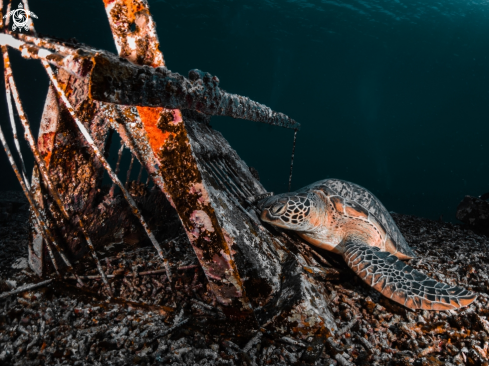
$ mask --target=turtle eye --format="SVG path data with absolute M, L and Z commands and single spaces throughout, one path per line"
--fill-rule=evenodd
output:
M 271 213 L 276 216 L 281 215 L 286 212 L 286 204 L 278 202 L 279 203 L 274 204 L 270 209 L 270 213 Z

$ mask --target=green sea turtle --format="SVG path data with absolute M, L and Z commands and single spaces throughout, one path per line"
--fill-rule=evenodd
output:
M 293 193 L 279 194 L 259 201 L 259 206 L 262 210 L 261 219 L 266 222 L 278 227 L 295 231 L 304 239 L 311 244 L 341 255 L 349 267 L 365 282 L 387 297 L 411 309 L 446 310 L 467 306 L 476 299 L 476 295 L 466 289 L 437 282 L 402 262 L 415 256 L 387 210 L 373 194 L 361 186 L 338 179 L 326 179 L 305 187 Z

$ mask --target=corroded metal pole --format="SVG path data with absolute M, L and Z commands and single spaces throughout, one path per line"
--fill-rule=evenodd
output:
M 23 57 L 44 59 L 55 66 L 64 68 L 77 77 L 84 77 L 90 73 L 92 87 L 90 91 L 93 99 L 116 104 L 155 107 L 164 107 L 174 109 L 191 109 L 210 115 L 217 115 L 250 120 L 292 129 L 300 129 L 300 124 L 283 113 L 276 112 L 264 105 L 254 101 L 247 97 L 229 93 L 219 88 L 219 80 L 216 76 L 196 70 L 190 70 L 188 79 L 163 67 L 137 67 L 136 65 L 124 63 L 107 53 L 88 49 L 82 49 L 86 54 L 77 54 L 75 50 L 65 47 L 61 47 L 54 43 L 33 37 L 19 37 L 21 40 L 0 35 L 0 42 L 21 50 Z
M 15 146 L 21 163 L 22 174 L 24 179 L 24 182 L 28 190 L 30 190 L 30 186 L 25 166 L 24 159 L 22 154 L 18 137 L 13 108 L 12 103 L 12 97 L 9 83 L 9 79 L 8 75 L 7 68 L 4 68 L 4 77 L 6 93 L 7 104 L 10 122 L 12 130 L 14 141 Z M 2 45 L 2 51 L 5 56 L 7 53 L 7 47 Z
M 118 104 L 136 105 L 140 125 L 146 133 L 145 137 L 152 149 L 143 155 L 154 155 L 159 168 L 152 175 L 153 179 L 162 176 L 164 183 L 160 187 L 176 209 L 196 254 L 218 301 L 235 309 L 236 314 L 241 313 L 241 317 L 248 318 L 252 308 L 246 295 L 228 242 L 218 223 L 218 219 L 209 199 L 206 185 L 203 181 L 188 138 L 184 118 L 178 108 L 183 106 L 176 103 L 169 105 L 165 102 L 152 104 L 132 103 L 104 100 Z M 133 70 L 142 70 L 152 73 L 156 70 L 166 70 L 163 56 L 160 50 L 154 23 L 146 0 L 134 0 L 129 3 L 122 0 L 107 0 L 105 2 L 106 11 L 119 54 L 133 63 L 118 63 L 124 71 L 126 65 L 129 78 Z M 93 74 L 93 67 L 89 78 L 91 87 L 105 78 L 101 73 Z M 116 61 L 112 58 L 107 64 L 104 56 L 100 61 L 101 65 L 100 73 L 107 72 L 101 69 Z M 171 74 L 180 80 L 187 80 L 178 74 Z M 132 23 L 136 26 L 134 32 L 130 31 Z M 136 145 L 140 145 L 142 140 L 138 140 Z M 91 92 L 91 98 L 97 99 Z M 137 93 L 142 96 L 141 90 Z

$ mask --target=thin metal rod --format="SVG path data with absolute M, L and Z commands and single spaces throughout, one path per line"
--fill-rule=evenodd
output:
M 256 223 L 258 225 L 260 225 L 260 222 L 259 222 L 246 210 L 244 208 L 238 201 L 236 198 L 238 196 L 234 193 L 233 193 L 225 182 L 222 181 L 222 175 L 218 174 L 217 172 L 217 168 L 216 168 L 208 162 L 204 161 L 203 164 L 204 168 L 208 171 L 211 176 L 214 177 L 226 192 L 228 194 L 228 198 L 240 209 L 248 216 L 250 217 L 252 221 Z
M 26 171 L 24 160 L 22 155 L 16 127 L 13 109 L 11 101 L 12 97 L 9 83 L 7 75 L 7 72 L 4 72 L 5 80 L 6 95 L 10 121 L 12 129 L 14 141 L 17 151 L 19 157 L 21 162 L 22 174 L 23 181 L 26 187 L 27 191 L 30 191 L 30 186 Z M 49 245 L 49 253 L 52 261 L 57 273 L 58 273 L 58 267 L 53 255 L 51 247 Z M 41 235 L 42 232 L 36 219 L 32 220 L 37 232 Z M 2 48 L 3 52 L 7 51 L 4 45 Z
M 4 65 L 6 77 L 8 81 L 8 86 L 10 89 L 21 121 L 24 128 L 25 138 L 33 154 L 41 175 L 48 188 L 49 192 L 57 204 L 65 218 L 69 220 L 69 216 L 65 209 L 57 192 L 49 176 L 44 160 L 41 156 L 33 137 L 29 122 L 23 108 L 17 88 L 13 77 L 8 54 L 6 47 L 2 47 L 3 53 Z M 51 238 L 51 242 L 58 252 L 65 264 L 71 269 L 74 267 L 64 253 L 60 246 Z
M 7 4 L 6 14 L 10 13 L 11 7 L 11 3 L 9 2 L 8 6 Z M 10 17 L 7 17 L 5 23 L 5 24 L 6 29 L 9 25 L 10 21 Z
M 152 275 L 164 273 L 166 273 L 166 269 L 159 269 L 161 270 L 156 270 L 141 272 L 137 273 L 137 276 Z M 132 273 L 117 273 L 119 274 L 115 274 L 107 275 L 108 278 L 114 278 L 122 276 L 127 277 L 132 277 L 135 275 Z M 100 275 L 90 275 L 86 276 L 82 276 L 80 277 L 86 280 L 95 280 L 100 279 Z M 185 270 L 197 268 L 200 267 L 197 265 L 190 265 L 186 266 L 182 266 L 177 268 L 177 270 Z
M 5 67 L 4 72 L 4 76 L 6 91 L 8 109 L 9 113 L 9 117 L 13 134 L 14 139 L 14 143 L 16 147 L 21 163 L 22 172 L 27 189 L 30 190 L 30 186 L 26 171 L 25 164 L 23 157 L 21 153 L 20 144 L 18 138 L 16 125 L 14 115 L 12 104 L 12 100 L 11 91 L 9 85 L 7 69 Z M 3 1 L 0 0 L 0 12 L 3 11 Z M 2 45 L 2 52 L 5 53 L 7 52 L 7 47 Z M 7 10 L 7 14 L 10 12 L 11 2 L 9 2 Z M 6 26 L 8 26 L 11 17 L 7 17 L 6 22 Z M 4 27 L 1 21 L 0 22 L 0 27 Z M 28 20 L 32 23 L 31 19 Z
M 49 192 L 59 208 L 66 220 L 70 220 L 70 217 L 64 206 L 57 190 L 51 180 L 44 160 L 41 156 L 38 149 L 33 136 L 28 119 L 24 111 L 18 91 L 16 87 L 11 68 L 7 48 L 2 46 L 6 79 L 12 91 L 17 110 L 25 132 L 25 137 L 28 142 L 33 154 L 42 177 L 48 188 Z M 92 242 L 86 230 L 83 221 L 80 217 L 76 216 L 74 218 L 78 223 L 88 245 L 90 251 L 96 263 L 98 269 L 108 289 L 109 294 L 112 295 L 109 283 L 101 266 L 96 253 Z M 73 267 L 64 253 L 58 245 L 54 244 L 63 260 L 69 268 Z M 32 21 L 30 21 L 29 26 L 30 30 L 35 33 Z M 23 1 L 27 10 L 28 10 L 28 5 L 26 1 Z M 42 60 L 42 62 L 47 64 L 45 60 Z M 78 276 L 75 272 L 75 276 L 78 277 Z
M 23 178 L 25 184 L 28 190 L 30 190 L 30 186 L 26 171 L 25 164 L 21 151 L 14 115 L 12 103 L 12 99 L 11 92 L 6 71 L 5 68 L 4 77 L 5 75 L 5 80 L 6 96 L 9 115 L 14 141 L 15 146 L 20 160 Z M 2 46 L 2 51 L 6 53 L 6 46 Z
M 209 159 L 206 163 L 211 167 L 212 167 L 216 174 L 220 176 L 224 184 L 228 186 L 230 191 L 233 191 L 235 196 L 238 197 L 246 202 L 246 197 L 244 193 L 239 190 L 234 183 L 231 178 L 227 176 L 226 172 L 224 172 L 222 168 L 216 165 Z
M 89 237 L 82 219 L 79 216 L 74 219 L 78 219 L 78 222 L 82 231 L 84 235 L 90 251 L 93 258 L 96 264 L 98 270 L 103 280 L 103 281 L 107 288 L 107 290 L 110 296 L 113 296 L 113 294 L 109 283 L 106 275 L 101 265 L 93 244 L 90 238 Z
M 293 169 L 294 157 L 295 153 L 296 141 L 298 130 L 299 129 L 295 129 L 294 134 L 293 146 L 291 158 L 290 172 L 289 177 L 289 181 L 288 192 L 292 191 L 291 190 L 291 186 Z
M 62 89 L 61 88 L 55 75 L 51 68 L 47 62 L 42 62 L 45 68 L 51 81 L 68 110 L 72 116 L 76 124 L 83 135 L 110 176 L 113 182 L 117 184 L 123 193 L 125 198 L 131 207 L 133 213 L 140 221 L 153 245 L 161 258 L 167 271 L 167 277 L 171 283 L 171 279 L 168 259 L 165 257 L 162 249 L 138 208 L 136 203 L 110 166 L 105 157 L 94 142 L 88 131 L 80 121 L 76 115 L 74 110 Z
M 120 170 L 120 163 L 121 161 L 124 148 L 124 144 L 122 143 L 121 142 L 121 146 L 118 152 L 118 159 L 116 165 L 115 172 L 116 176 L 119 172 Z M 115 189 L 116 185 L 115 182 L 113 182 L 109 194 L 111 198 L 113 198 L 115 193 Z
M 219 159 L 219 160 L 223 165 L 229 173 L 230 175 L 234 177 L 239 184 L 240 188 L 246 193 L 248 197 L 253 195 L 253 191 L 252 193 L 248 188 L 246 183 L 242 177 L 238 174 L 236 172 L 235 168 L 229 163 L 224 159 Z
M 26 139 L 33 154 L 43 180 L 46 184 L 49 192 L 55 201 L 66 220 L 70 219 L 69 215 L 64 206 L 58 193 L 51 180 L 44 160 L 41 156 L 34 140 L 32 132 L 30 128 L 30 124 L 24 111 L 18 91 L 13 77 L 8 54 L 6 47 L 2 47 L 3 53 L 5 72 L 9 87 L 12 93 L 17 110 L 24 129 Z M 71 263 L 61 248 L 56 242 L 51 240 L 56 249 L 65 263 L 69 268 L 73 268 Z M 93 245 L 85 229 L 81 219 L 76 218 L 83 234 L 93 255 Z M 96 266 L 101 270 L 100 263 Z M 74 276 L 78 276 L 76 272 Z M 98 262 L 98 257 L 95 261 Z
M 13 76 L 7 49 L 6 47 L 2 47 L 3 52 L 4 66 L 6 75 L 13 97 L 16 108 L 24 129 L 25 134 L 24 135 L 27 142 L 34 156 L 36 163 L 38 166 L 42 177 L 47 186 L 49 192 L 59 207 L 63 216 L 69 220 L 69 216 L 61 200 L 61 199 L 53 185 L 49 176 L 45 162 L 39 152 L 31 130 L 29 121 L 24 111 L 21 101 Z
M 2 52 L 4 56 L 4 64 L 5 68 L 4 73 L 7 101 L 9 112 L 9 116 L 16 144 L 22 164 L 24 180 L 23 183 L 20 178 L 15 162 L 11 161 L 12 166 L 26 195 L 35 214 L 34 224 L 36 229 L 46 242 L 46 247 L 51 260 L 57 274 L 61 277 L 55 257 L 48 239 L 49 236 L 53 242 L 55 247 L 57 247 L 57 245 L 42 217 L 39 210 L 35 204 L 35 201 L 30 192 L 30 187 L 21 153 L 19 148 L 15 125 L 15 121 L 11 101 L 11 94 L 7 64 L 5 61 L 5 55 L 8 59 L 7 47 L 2 45 Z M 7 17 L 4 27 L 8 27 L 10 21 L 10 17 Z M 78 278 L 75 272 L 75 276 L 81 285 L 84 286 L 84 284 L 79 277 Z M 6 13 L 9 14 L 11 7 L 11 3 L 9 2 Z M 9 149 L 5 142 L 4 147 L 8 155 L 7 149 Z M 30 21 L 29 27 L 32 27 L 32 21 Z M 3 8 L 3 0 L 1 3 Z M 21 184 L 24 183 L 25 187 Z
M 247 191 L 243 186 L 238 178 L 236 178 L 233 172 L 227 166 L 224 162 L 219 159 L 216 159 L 215 162 L 216 165 L 221 168 L 222 172 L 226 174 L 226 177 L 230 182 L 240 193 L 243 198 L 244 196 L 244 200 L 247 201 L 247 197 L 251 195 L 251 192 Z
M 131 159 L 128 171 L 127 172 L 126 181 L 125 186 L 127 187 L 129 183 L 130 179 L 130 177 L 134 161 L 135 158 L 133 154 L 131 154 Z
M 144 168 L 143 164 L 141 164 L 139 172 L 137 179 L 137 183 L 140 183 L 142 175 L 142 173 L 144 169 Z
M 8 146 L 2 131 L 0 127 L 0 137 L 13 169 L 30 204 L 34 212 L 35 217 L 34 224 L 40 232 L 44 232 L 44 237 L 46 240 L 46 247 L 53 265 L 58 276 L 61 277 L 58 265 L 51 247 L 51 242 L 56 248 L 58 247 L 55 241 L 43 219 L 39 210 L 35 204 L 35 201 L 30 192 L 30 188 L 27 177 L 24 164 L 20 150 L 16 131 L 12 105 L 11 104 L 11 98 L 9 78 L 9 61 L 6 46 L 2 46 L 2 51 L 4 55 L 4 60 L 5 72 L 4 70 L 6 93 L 7 101 L 9 112 L 9 116 L 14 136 L 14 140 L 21 159 L 23 171 L 23 177 L 21 176 L 19 171 Z M 85 285 L 78 277 L 77 279 L 81 285 Z M 7 14 L 10 10 L 10 2 L 7 7 Z M 6 20 L 6 27 L 9 23 L 9 19 Z
M 29 290 L 31 290 L 48 284 L 52 282 L 53 280 L 54 279 L 50 279 L 34 284 L 29 284 L 18 288 L 9 292 L 1 293 L 0 295 L 0 299 L 6 298 L 12 295 Z
M 3 145 L 5 151 L 16 176 L 27 198 L 42 231 L 46 240 L 48 252 L 56 272 L 59 277 L 61 277 L 58 266 L 51 248 L 48 241 L 54 242 L 54 239 L 51 234 L 48 227 L 45 223 L 33 197 L 31 193 L 27 188 L 25 184 L 14 160 L 2 130 L 1 125 L 0 126 L 0 139 Z
M 133 138 L 129 132 L 127 128 L 126 124 L 123 123 L 119 125 L 118 131 L 121 138 L 124 143 L 139 162 L 141 165 L 141 167 L 145 167 L 144 160 L 139 151 L 133 140 Z M 154 178 L 148 171 L 148 182 L 146 183 L 148 186 L 150 178 L 153 178 L 154 185 L 158 186 L 158 182 Z M 116 106 L 116 110 L 121 116 L 121 118 L 124 118 L 120 110 L 120 106 Z M 141 170 L 140 173 L 141 175 Z
M 59 269 L 58 265 L 51 247 L 51 243 L 53 245 L 69 269 L 72 269 L 72 266 L 68 259 L 63 252 L 55 240 L 48 227 L 46 223 L 46 219 L 42 216 L 41 211 L 37 206 L 35 201 L 31 194 L 27 184 L 22 178 L 19 172 L 18 176 L 19 182 L 23 188 L 24 192 L 28 199 L 31 207 L 34 211 L 36 220 L 35 219 L 34 223 L 40 231 L 41 235 L 46 239 L 46 247 L 48 251 L 49 255 L 57 274 L 60 276 Z M 11 164 L 17 175 L 18 169 L 12 156 Z M 80 285 L 84 286 L 84 284 L 76 273 L 74 273 L 75 276 L 80 284 Z M 7 153 L 11 157 L 10 151 L 7 145 L 4 145 L 4 148 L 9 150 Z M 10 83 L 6 85 L 10 87 Z

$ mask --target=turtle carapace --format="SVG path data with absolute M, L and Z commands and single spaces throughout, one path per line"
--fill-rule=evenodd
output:
M 258 204 L 262 210 L 261 219 L 266 222 L 278 227 L 294 231 L 305 240 L 311 244 L 341 255 L 347 264 L 362 280 L 385 296 L 411 309 L 446 310 L 467 306 L 475 300 L 476 294 L 462 288 L 437 282 L 401 261 L 410 259 L 415 256 L 387 210 L 373 194 L 361 186 L 337 179 L 326 179 L 305 187 L 293 193 L 281 194 L 263 200 Z

